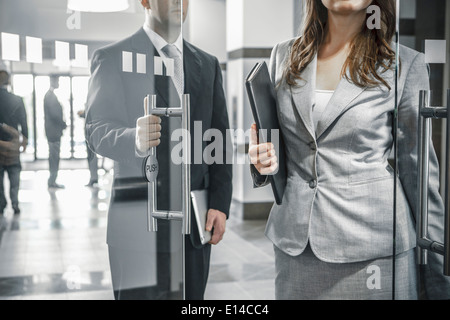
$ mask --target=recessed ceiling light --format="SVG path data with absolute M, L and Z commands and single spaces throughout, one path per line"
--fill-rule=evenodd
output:
M 129 0 L 68 0 L 67 8 L 74 11 L 91 12 L 115 12 L 127 10 L 129 7 Z

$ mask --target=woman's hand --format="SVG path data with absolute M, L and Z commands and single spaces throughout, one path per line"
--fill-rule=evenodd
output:
M 278 161 L 273 143 L 265 143 L 259 144 L 258 141 L 257 131 L 256 124 L 253 124 L 251 128 L 251 132 L 249 149 L 248 153 L 249 155 L 250 161 L 261 175 L 271 175 L 277 172 L 278 166 Z

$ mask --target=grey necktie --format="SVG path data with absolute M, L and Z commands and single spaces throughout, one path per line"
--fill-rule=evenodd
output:
M 170 58 L 174 60 L 174 75 L 173 80 L 176 88 L 179 94 L 180 95 L 184 93 L 184 85 L 183 66 L 181 56 L 177 48 L 172 44 L 167 44 L 162 50 L 166 55 L 169 59 Z

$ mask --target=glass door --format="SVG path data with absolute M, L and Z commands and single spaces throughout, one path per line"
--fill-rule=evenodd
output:
M 395 291 L 400 292 L 403 284 L 408 281 L 417 286 L 417 299 L 450 299 L 449 249 L 448 184 L 448 150 L 447 111 L 450 101 L 449 81 L 450 73 L 449 65 L 450 61 L 450 1 L 426 1 L 422 0 L 410 1 L 401 0 L 399 19 L 399 52 L 400 66 L 396 91 L 398 98 L 397 110 L 398 114 L 396 166 L 397 165 L 400 181 L 396 187 L 396 221 L 397 233 L 394 240 L 401 240 L 406 236 L 401 233 L 406 221 L 401 217 L 405 209 L 410 207 L 414 230 L 416 232 L 417 276 L 407 281 L 404 273 L 400 256 L 396 261 L 397 271 L 395 275 L 399 281 Z
M 190 192 L 189 165 L 187 161 L 176 162 L 172 156 L 174 147 L 181 143 L 189 149 L 183 148 L 184 158 L 190 153 L 190 147 L 186 139 L 182 141 L 172 141 L 173 131 L 185 128 L 189 120 L 188 108 L 190 99 L 184 95 L 183 82 L 183 47 L 182 24 L 187 13 L 188 1 L 142 1 L 143 10 L 142 19 L 143 27 L 125 41 L 114 44 L 94 54 L 91 68 L 92 72 L 87 93 L 86 114 L 87 135 L 90 147 L 100 155 L 114 160 L 114 176 L 111 201 L 108 214 L 108 233 L 107 237 L 112 281 L 115 298 L 120 300 L 133 299 L 191 299 L 197 297 L 192 295 L 186 276 L 186 265 L 193 261 L 186 247 L 190 239 Z M 200 277 L 195 282 L 189 285 L 202 284 Z M 196 257 L 195 266 L 202 258 Z M 159 138 L 160 145 L 153 143 Z M 196 273 L 201 274 L 202 265 Z

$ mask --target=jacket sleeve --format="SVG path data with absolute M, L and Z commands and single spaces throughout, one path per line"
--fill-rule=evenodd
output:
M 87 142 L 93 151 L 100 155 L 131 166 L 139 165 L 143 161 L 136 156 L 135 143 L 135 127 L 129 127 L 127 123 L 128 118 L 127 111 L 127 104 L 125 97 L 122 80 L 118 65 L 120 61 L 115 61 L 114 57 L 109 53 L 99 49 L 94 55 L 91 65 L 91 77 L 89 83 L 88 97 L 86 107 L 86 123 L 85 125 Z
M 429 78 L 427 66 L 424 59 L 424 54 L 418 53 L 407 72 L 404 88 L 398 107 L 398 161 L 399 177 L 403 188 L 406 194 L 415 221 L 417 221 L 418 205 L 418 141 L 417 137 L 418 129 L 419 105 L 419 94 L 420 90 L 429 90 Z M 439 192 L 439 165 L 432 141 L 430 141 L 429 164 L 428 222 L 428 234 L 429 238 L 436 241 L 443 242 L 444 234 L 444 207 L 442 199 Z M 424 279 L 425 288 L 429 297 L 433 299 L 438 298 L 450 299 L 450 277 L 443 277 L 442 257 L 435 253 L 429 251 L 428 256 L 428 263 L 426 267 Z
M 220 131 L 223 138 L 223 162 L 222 164 L 214 162 L 213 164 L 209 165 L 209 176 L 210 180 L 209 185 L 209 207 L 223 212 L 228 218 L 232 195 L 232 164 L 227 163 L 227 141 L 230 142 L 229 124 L 228 111 L 227 113 L 226 101 L 223 88 L 222 75 L 218 61 L 215 58 L 215 75 L 213 99 L 213 109 L 211 127 Z
M 21 132 L 24 137 L 28 139 L 29 132 L 28 134 L 28 132 L 27 115 L 23 100 L 20 97 L 19 102 L 19 112 L 18 110 L 19 116 L 18 115 L 19 120 L 19 124 L 21 125 Z
M 269 184 L 269 180 L 267 175 L 261 175 L 253 164 L 250 164 L 250 172 L 253 182 L 253 187 L 256 188 L 265 186 Z M 276 74 L 277 60 L 276 62 L 278 47 L 278 43 L 272 50 L 269 65 L 269 70 L 272 82 L 273 82 L 274 86 L 276 85 Z
M 23 100 L 22 98 L 17 96 L 16 98 L 14 111 L 13 118 L 16 119 L 17 125 L 18 123 L 21 127 L 21 133 L 24 137 L 28 139 L 28 132 L 27 115 Z

